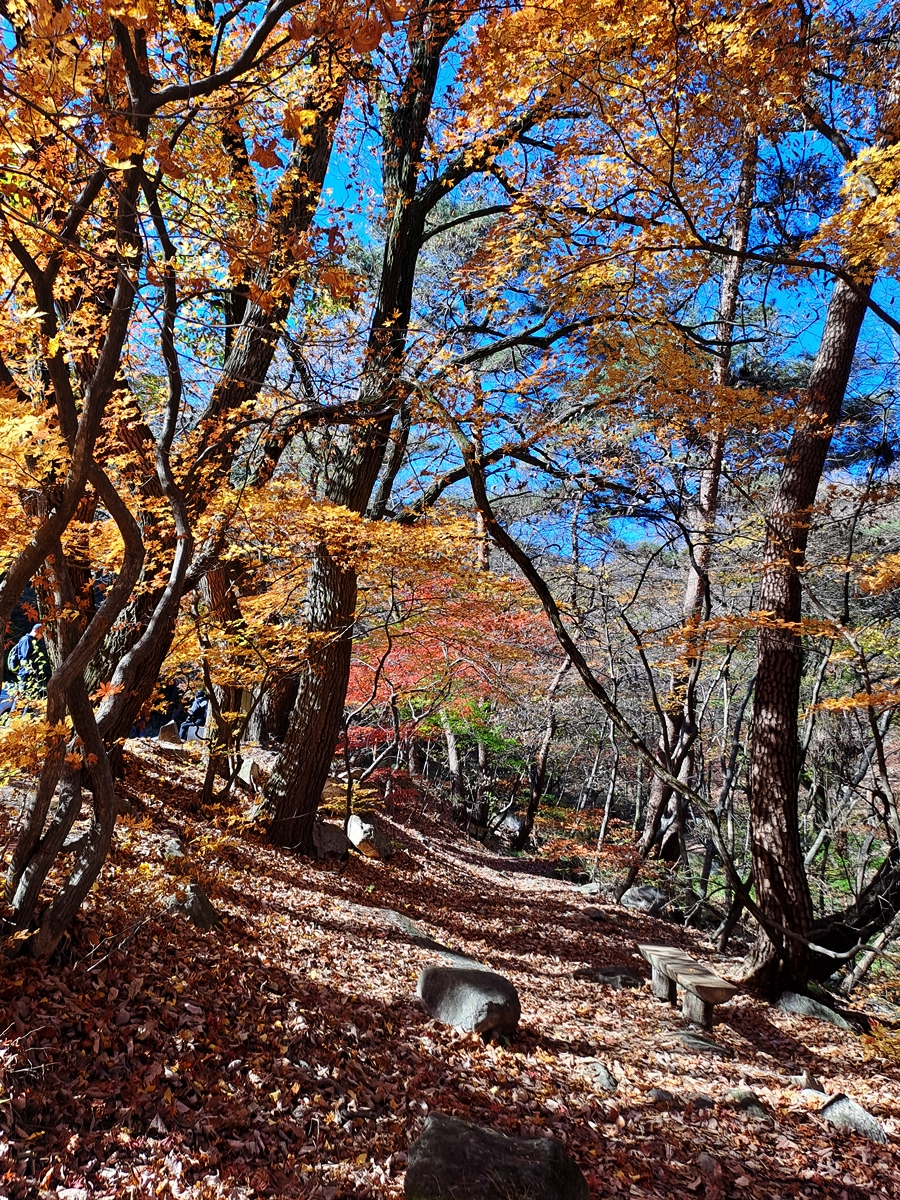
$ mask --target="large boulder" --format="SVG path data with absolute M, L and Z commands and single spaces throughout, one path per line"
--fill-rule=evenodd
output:
M 259 794 L 263 789 L 268 779 L 268 774 L 255 760 L 244 756 L 237 778 L 238 785 L 252 796 Z
M 347 836 L 351 842 L 364 856 L 381 860 L 388 860 L 393 854 L 393 846 L 389 839 L 371 822 L 365 821 L 355 813 L 350 817 L 347 827 Z
M 511 982 L 502 976 L 486 969 L 433 965 L 423 969 L 418 977 L 417 992 L 429 1014 L 435 1019 L 464 1031 L 474 1031 L 486 1036 L 495 1033 L 510 1035 L 515 1032 L 521 1015 L 521 1008 L 517 991 Z
M 837 1127 L 849 1129 L 875 1142 L 886 1143 L 888 1138 L 881 1124 L 866 1110 L 855 1101 L 842 1093 L 834 1096 L 820 1109 L 820 1115 Z
M 345 861 L 349 854 L 350 844 L 349 840 L 341 827 L 330 822 L 316 821 L 313 830 L 313 843 L 317 858 L 323 860 L 334 857 L 340 861 Z
M 787 991 L 781 995 L 777 1003 L 777 1007 L 784 1012 L 807 1017 L 832 1024 L 844 1030 L 852 1031 L 852 1026 L 845 1018 L 831 1008 L 808 996 Z
M 157 736 L 157 742 L 172 746 L 180 747 L 183 743 L 178 731 L 178 726 L 174 720 L 171 720 L 162 725 Z
M 590 1193 L 584 1176 L 561 1142 L 553 1138 L 526 1139 L 513 1137 L 439 1113 L 431 1113 L 422 1133 L 410 1148 L 405 1185 L 405 1200 L 518 1200 L 589 1200 Z
M 654 916 L 661 912 L 668 902 L 668 897 L 665 892 L 657 888 L 649 886 L 631 887 L 623 893 L 619 902 L 622 906 Z

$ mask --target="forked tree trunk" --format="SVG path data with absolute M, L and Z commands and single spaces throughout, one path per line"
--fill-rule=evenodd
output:
M 800 841 L 798 802 L 798 713 L 802 667 L 802 642 L 798 627 L 802 612 L 801 574 L 804 565 L 812 510 L 834 428 L 838 421 L 866 306 L 866 288 L 856 290 L 839 280 L 835 285 L 805 401 L 789 444 L 778 486 L 769 508 L 759 606 L 767 621 L 759 633 L 750 758 L 750 809 L 753 876 L 757 904 L 772 924 L 760 929 L 748 963 L 748 980 L 771 996 L 788 987 L 803 987 L 809 978 L 810 952 L 807 943 L 814 916 Z
M 433 95 L 445 46 L 467 14 L 428 5 L 429 18 L 411 39 L 408 77 L 395 109 L 387 100 L 381 105 L 384 187 L 390 215 L 359 397 L 360 409 L 374 414 L 370 423 L 349 428 L 343 445 L 336 443 L 325 498 L 360 514 L 367 512 L 384 460 L 395 415 L 400 411 L 409 389 L 401 380 L 418 256 L 423 242 L 425 219 L 443 192 L 418 193 L 419 175 Z M 308 582 L 306 603 L 310 634 L 321 640 L 302 675 L 286 739 L 265 794 L 266 807 L 274 814 L 269 836 L 273 843 L 311 854 L 313 823 L 340 732 L 349 674 L 357 580 L 353 568 L 336 566 L 325 545 L 318 545 Z

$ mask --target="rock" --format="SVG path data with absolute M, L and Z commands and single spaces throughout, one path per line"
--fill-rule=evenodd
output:
M 589 1064 L 587 1068 L 589 1074 L 592 1075 L 595 1083 L 601 1090 L 612 1093 L 618 1089 L 618 1081 L 607 1066 L 600 1061 L 596 1061 Z
M 818 1111 L 826 1120 L 839 1127 L 849 1129 L 875 1142 L 886 1143 L 888 1139 L 882 1126 L 873 1116 L 852 1099 L 842 1093 L 833 1097 Z
M 417 993 L 431 1016 L 460 1030 L 473 1031 L 486 1035 L 497 1033 L 509 1035 L 515 1033 L 521 1014 L 519 997 L 513 984 L 502 976 L 491 971 L 476 968 L 445 966 L 428 966 L 421 971 L 417 983 Z
M 729 1090 L 728 1096 L 734 1107 L 740 1110 L 745 1115 L 759 1120 L 772 1121 L 770 1113 L 766 1110 L 758 1096 L 751 1089 L 739 1087 Z
M 164 841 L 161 848 L 161 854 L 163 859 L 170 860 L 179 859 L 185 857 L 185 852 L 184 847 L 180 839 L 174 835 L 170 835 Z
M 244 757 L 237 777 L 238 781 L 251 795 L 255 795 L 263 789 L 267 778 L 266 774 L 260 766 L 252 759 Z
M 313 829 L 313 841 L 317 858 L 324 860 L 330 857 L 343 861 L 347 859 L 351 844 L 344 831 L 340 826 L 329 822 L 317 821 Z
M 115 796 L 117 816 L 135 815 L 138 810 L 138 807 L 133 798 L 122 795 L 116 791 Z
M 622 906 L 635 910 L 644 912 L 650 915 L 657 915 L 665 906 L 669 899 L 666 893 L 657 888 L 646 886 L 628 888 L 618 900 Z
M 364 821 L 356 814 L 352 814 L 347 827 L 347 836 L 351 842 L 364 856 L 381 860 L 388 860 L 393 854 L 393 846 L 390 841 L 373 823 Z
M 775 1006 L 782 1011 L 811 1018 L 830 1023 L 844 1030 L 853 1031 L 850 1023 L 832 1009 L 810 997 L 787 991 L 783 993 Z
M 676 1096 L 671 1092 L 662 1088 L 654 1087 L 647 1093 L 648 1099 L 654 1103 L 666 1105 L 673 1105 L 677 1103 Z
M 166 908 L 170 911 L 185 917 L 200 929 L 209 929 L 218 927 L 223 924 L 222 918 L 214 908 L 203 890 L 195 880 L 189 884 L 185 898 L 173 896 L 166 901 Z
M 179 735 L 177 726 L 174 720 L 168 722 L 161 727 L 157 736 L 157 741 L 164 744 L 179 747 L 183 745 L 182 739 Z
M 729 1048 L 699 1034 L 687 1030 L 675 1033 L 676 1040 L 681 1043 L 687 1051 L 698 1053 L 708 1053 L 723 1058 L 729 1059 L 734 1057 L 734 1052 Z M 669 1049 L 677 1049 L 677 1047 L 670 1043 L 665 1047 Z
M 808 1090 L 813 1092 L 825 1094 L 825 1090 L 814 1075 L 806 1069 L 799 1075 L 789 1077 L 791 1082 L 803 1090 Z
M 588 1186 L 580 1170 L 556 1138 L 527 1139 L 510 1137 L 502 1133 L 437 1113 L 428 1116 L 422 1133 L 410 1147 L 404 1194 L 407 1200 L 527 1200 L 590 1200 Z
M 711 1097 L 703 1093 L 699 1093 L 689 1097 L 689 1102 L 695 1109 L 712 1109 L 715 1105 L 715 1100 Z
M 573 973 L 573 977 L 579 979 L 588 979 L 621 990 L 627 988 L 638 988 L 643 986 L 644 978 L 628 967 L 614 966 L 579 968 Z
M 599 881 L 590 881 L 578 887 L 578 891 L 585 896 L 597 896 L 601 894 L 601 887 Z
M 506 843 L 512 844 L 521 839 L 526 827 L 526 821 L 523 815 L 508 814 L 494 831 L 497 836 Z
M 581 911 L 583 917 L 599 923 L 604 923 L 609 920 L 608 916 L 603 910 L 593 906 L 585 906 Z

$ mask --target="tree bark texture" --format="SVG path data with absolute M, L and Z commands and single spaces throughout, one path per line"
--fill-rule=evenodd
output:
M 758 905 L 773 926 L 761 927 L 750 958 L 748 979 L 772 996 L 786 987 L 801 987 L 807 982 L 811 955 L 805 942 L 812 928 L 812 907 L 800 840 L 798 802 L 798 711 L 802 670 L 802 644 L 799 628 L 802 612 L 801 572 L 805 564 L 811 514 L 831 438 L 840 414 L 866 304 L 867 290 L 836 282 L 804 404 L 788 447 L 777 488 L 769 507 L 759 603 L 766 621 L 758 636 L 757 667 L 750 754 L 750 807 L 753 878 Z M 792 938 L 774 926 L 781 926 L 797 936 Z
M 362 515 L 368 510 L 390 440 L 392 424 L 408 393 L 401 379 L 418 257 L 422 245 L 426 216 L 443 193 L 439 188 L 431 199 L 417 194 L 422 156 L 434 92 L 444 48 L 465 17 L 436 3 L 425 8 L 410 32 L 410 68 L 395 106 L 384 96 L 381 107 L 385 200 L 390 216 L 358 400 L 359 411 L 371 413 L 371 419 L 348 427 L 330 462 L 325 497 Z M 340 732 L 349 675 L 357 581 L 354 569 L 334 563 L 325 544 L 316 548 L 307 586 L 306 608 L 310 635 L 322 645 L 303 672 L 284 745 L 265 793 L 265 804 L 273 814 L 269 838 L 276 844 L 311 854 L 313 824 Z
M 298 680 L 298 692 L 282 750 L 265 790 L 265 801 L 271 812 L 270 839 L 278 845 L 307 853 L 311 852 L 313 827 L 321 794 L 331 766 L 343 714 L 352 645 L 352 631 L 356 602 L 356 574 L 337 565 L 324 546 L 316 549 L 307 589 L 307 622 L 313 639 L 307 661 Z

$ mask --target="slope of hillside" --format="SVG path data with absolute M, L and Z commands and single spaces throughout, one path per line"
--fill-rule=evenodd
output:
M 897 1064 L 866 1057 L 867 1044 L 856 1034 L 775 1010 L 740 995 L 714 1030 L 718 1050 L 680 1040 L 686 1026 L 647 989 L 618 991 L 572 975 L 580 967 L 619 964 L 647 975 L 636 941 L 683 944 L 727 976 L 738 962 L 717 959 L 697 934 L 611 906 L 588 913 L 584 896 L 534 862 L 493 857 L 458 833 L 413 792 L 396 793 L 382 823 L 398 849 L 392 862 L 311 863 L 267 846 L 245 799 L 206 815 L 198 810 L 198 769 L 131 742 L 126 793 L 133 811 L 119 822 L 113 855 L 61 959 L 48 967 L 20 959 L 5 962 L 2 984 L 0 1193 L 13 1197 L 321 1197 L 401 1197 L 407 1152 L 430 1110 L 452 1113 L 516 1135 L 559 1137 L 580 1165 L 595 1197 L 886 1197 L 900 1195 L 900 1081 Z M 415 997 L 416 974 L 436 956 L 416 943 L 390 913 L 407 916 L 439 942 L 483 962 L 513 980 L 523 1001 L 520 1034 L 510 1045 L 498 1045 L 434 1024 Z M 820 1105 L 789 1077 L 810 1071 L 829 1093 L 845 1092 L 875 1114 L 889 1136 L 885 1146 L 830 1127 L 813 1111 Z M 225 920 L 221 928 L 201 932 L 165 905 L 197 879 Z M 728 1093 L 740 1087 L 753 1089 L 768 1117 L 749 1116 Z M 14 821 L 14 795 L 7 790 L 3 820 Z

